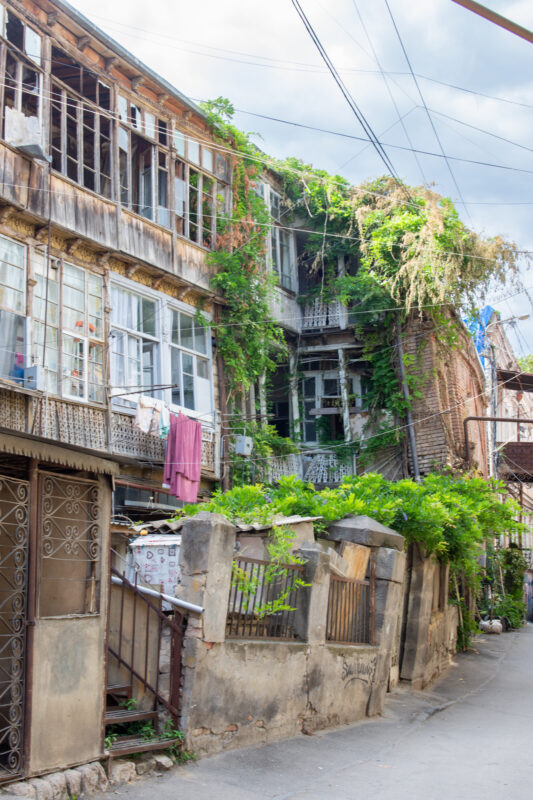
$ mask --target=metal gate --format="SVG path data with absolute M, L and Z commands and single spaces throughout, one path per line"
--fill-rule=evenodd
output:
M 0 475 L 0 781 L 20 775 L 23 767 L 23 736 L 24 714 L 26 632 L 26 599 L 29 529 L 29 482 Z

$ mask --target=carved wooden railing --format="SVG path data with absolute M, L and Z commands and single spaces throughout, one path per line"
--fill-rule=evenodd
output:
M 120 455 L 156 463 L 164 462 L 164 442 L 156 436 L 144 433 L 134 425 L 134 417 L 130 414 L 112 411 L 110 425 L 107 409 L 55 398 L 49 398 L 17 388 L 12 389 L 0 387 L 0 428 L 17 432 L 31 434 L 63 444 L 68 444 L 89 449 L 98 453 Z M 202 423 L 202 472 L 215 478 L 218 472 L 216 453 L 217 438 L 215 428 Z
M 303 479 L 319 486 L 334 486 L 340 484 L 345 476 L 355 474 L 355 457 L 350 458 L 348 461 L 341 459 L 333 451 L 314 451 L 303 454 Z

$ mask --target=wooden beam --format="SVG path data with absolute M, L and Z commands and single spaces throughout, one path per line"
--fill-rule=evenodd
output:
M 105 68 L 108 73 L 112 68 L 116 66 L 120 59 L 116 56 L 112 56 L 105 59 Z
M 505 17 L 487 8 L 474 0 L 453 0 L 451 1 L 480 16 L 527 41 L 533 44 L 533 32 L 517 24 Z
M 137 90 L 140 86 L 144 84 L 145 79 L 144 76 L 140 75 L 132 78 L 131 79 L 131 84 L 133 91 L 137 91 Z
M 91 40 L 92 39 L 88 36 L 81 36 L 77 41 L 77 46 L 80 51 L 83 52 L 88 45 L 90 44 Z
M 58 12 L 51 12 L 47 14 L 47 25 L 51 27 L 55 25 L 56 24 L 58 20 L 59 14 Z

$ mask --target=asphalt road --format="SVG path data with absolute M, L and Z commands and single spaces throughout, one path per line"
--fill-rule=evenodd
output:
M 394 798 L 398 800 L 508 800 L 533 799 L 533 624 L 526 628 L 499 636 L 482 636 L 476 643 L 477 652 L 459 655 L 445 676 L 425 692 L 414 692 L 401 688 L 389 696 L 384 716 L 371 721 L 257 748 L 231 751 L 170 772 L 116 788 L 114 793 L 126 800 L 313 800 L 368 800 Z

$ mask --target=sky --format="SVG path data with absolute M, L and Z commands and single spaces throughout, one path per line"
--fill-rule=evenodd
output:
M 387 0 L 362 0 L 301 0 L 301 5 L 367 121 L 382 143 L 398 175 L 412 185 L 431 184 L 435 191 L 453 199 L 465 224 L 486 236 L 501 235 L 516 242 L 520 250 L 533 250 L 533 45 L 494 25 L 449 0 Z M 150 0 L 69 0 L 74 7 L 194 101 L 226 96 L 236 108 L 235 123 L 242 129 L 260 134 L 256 141 L 263 150 L 277 157 L 295 156 L 357 184 L 383 174 L 386 168 L 371 145 L 349 138 L 366 136 L 327 70 L 290 0 L 194 0 Z M 507 300 L 497 300 L 513 290 L 499 286 L 488 298 L 504 319 L 530 314 L 527 320 L 506 324 L 517 354 L 533 352 L 533 265 L 522 269 L 523 292 Z M 527 28 L 533 29 L 533 2 L 529 0 L 483 0 L 487 6 Z M 263 119 L 258 114 L 347 134 L 342 137 Z M 412 147 L 435 155 L 412 154 Z M 413 79 L 407 59 L 418 79 Z

